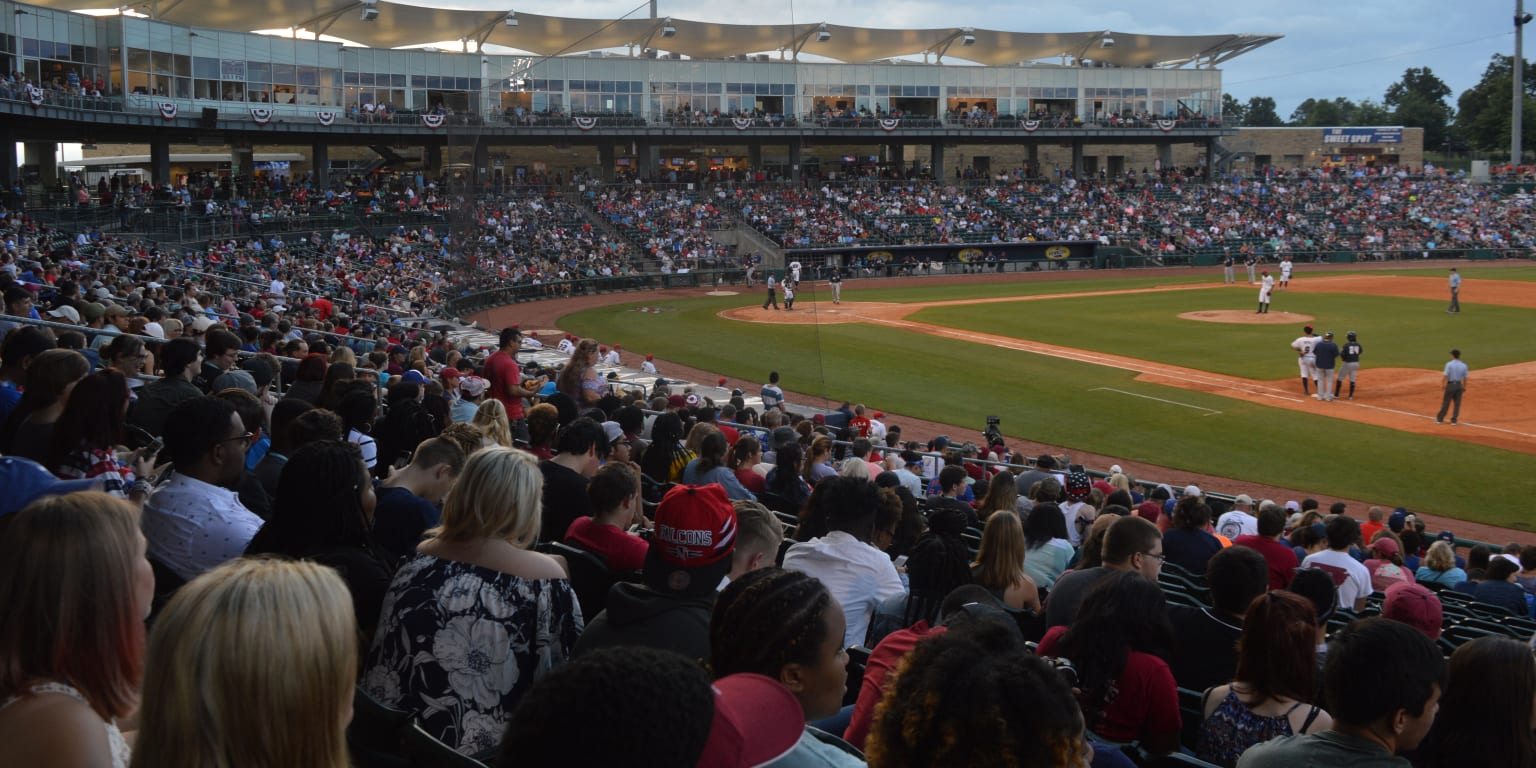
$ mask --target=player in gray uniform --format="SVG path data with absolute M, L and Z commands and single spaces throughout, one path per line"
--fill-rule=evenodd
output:
M 1350 330 L 1347 334 L 1347 342 L 1341 347 L 1340 357 L 1341 363 L 1339 375 L 1335 385 L 1335 396 L 1337 396 L 1346 377 L 1349 383 L 1348 399 L 1352 400 L 1356 387 L 1356 378 L 1359 367 L 1359 360 L 1364 348 L 1357 340 L 1357 333 Z
M 1251 252 L 1245 256 L 1245 266 L 1247 270 L 1248 280 L 1251 285 L 1257 283 L 1256 272 L 1257 259 Z
M 1234 268 L 1235 261 L 1230 252 L 1230 246 L 1226 246 L 1223 261 L 1223 272 L 1224 284 L 1233 284 L 1235 281 Z
M 841 290 L 843 277 L 840 268 L 834 266 L 829 277 L 829 284 L 834 304 L 840 304 Z

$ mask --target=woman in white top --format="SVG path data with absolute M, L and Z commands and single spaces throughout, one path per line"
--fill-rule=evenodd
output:
M 0 537 L 0 604 L 5 606 L 6 619 L 0 623 L 0 764 L 20 766 L 108 766 L 126 768 L 131 753 L 118 724 L 138 707 L 137 692 L 143 668 L 145 639 L 144 622 L 153 602 L 154 578 L 139 525 L 139 509 L 128 502 L 100 492 L 79 492 L 36 501 L 7 520 Z

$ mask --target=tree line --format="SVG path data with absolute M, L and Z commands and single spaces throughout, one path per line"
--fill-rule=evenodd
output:
M 1258 95 L 1243 103 L 1230 94 L 1223 94 L 1223 114 L 1227 123 L 1253 127 L 1296 126 L 1362 126 L 1395 125 L 1425 129 L 1424 147 L 1429 151 L 1507 150 L 1511 125 L 1513 57 L 1495 54 L 1478 83 L 1458 96 L 1454 109 L 1449 101 L 1453 91 L 1427 67 L 1410 68 L 1384 92 L 1380 100 L 1367 98 L 1359 102 L 1343 97 L 1306 99 L 1295 108 L 1287 120 L 1280 118 L 1274 98 Z M 1526 99 L 1523 104 L 1522 145 L 1536 149 L 1536 74 L 1526 62 L 1523 77 Z

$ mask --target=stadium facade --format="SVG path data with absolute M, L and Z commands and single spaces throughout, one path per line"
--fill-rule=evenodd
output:
M 476 173 L 493 173 L 492 156 L 570 147 L 588 147 L 600 171 L 675 167 L 682 149 L 723 148 L 707 155 L 758 164 L 781 158 L 786 171 L 798 172 L 810 147 L 848 148 L 852 157 L 923 163 L 944 174 L 946 156 L 1014 153 L 1022 164 L 1046 165 L 1040 150 L 1063 149 L 1067 166 L 1088 172 L 1138 166 L 1130 147 L 1153 162 L 1175 162 L 1175 145 L 1194 156 L 1223 158 L 1218 140 L 1235 132 L 1221 124 L 1221 63 L 1278 38 L 1259 35 L 1156 36 L 1106 31 L 1052 34 L 964 28 L 895 30 L 825 25 L 732 25 L 669 19 L 591 20 L 484 11 L 452 11 L 369 0 L 349 0 L 333 5 L 311 0 L 155 0 L 100 17 L 80 13 L 100 0 L 59 0 L 37 4 L 0 3 L 0 54 L 19 77 L 0 107 L 14 116 L 0 132 L 0 145 L 28 142 L 27 164 L 40 166 L 57 140 L 147 144 L 148 172 L 158 181 L 170 180 L 170 145 L 229 146 L 235 171 L 253 171 L 255 151 L 296 148 L 314 171 L 330 168 L 332 147 L 420 147 L 423 165 L 438 170 L 457 146 Z M 354 44 L 243 31 L 276 27 L 338 37 Z M 396 47 L 457 39 L 459 50 Z M 3 157 L 4 173 L 13 173 L 19 158 Z M 497 45 L 527 53 L 490 53 Z

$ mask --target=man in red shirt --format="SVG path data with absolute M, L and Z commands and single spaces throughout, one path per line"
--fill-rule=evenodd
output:
M 1384 521 L 1386 512 L 1380 506 L 1371 506 L 1367 512 L 1368 520 L 1361 527 L 1361 541 L 1368 546 L 1372 541 L 1372 537 L 1379 531 L 1386 527 Z
M 526 387 L 522 385 L 520 367 L 516 360 L 516 353 L 520 347 L 521 333 L 516 327 L 502 329 L 500 334 L 498 351 L 488 357 L 484 366 L 485 377 L 490 383 L 490 394 L 503 404 L 516 438 L 525 442 L 529 439 L 523 405 L 523 398 L 535 396 L 547 381 L 547 376 L 529 380 Z
M 858 404 L 854 406 L 854 416 L 849 423 L 849 429 L 854 432 L 855 437 L 861 437 L 866 438 L 870 436 L 871 426 L 870 420 L 866 415 L 865 405 Z
M 1294 550 L 1279 540 L 1287 519 L 1285 510 L 1273 502 L 1267 501 L 1262 504 L 1258 515 L 1257 534 L 1239 536 L 1232 542 L 1236 546 L 1245 546 L 1258 551 L 1264 558 L 1268 566 L 1268 583 L 1270 589 L 1285 589 L 1299 564 Z

